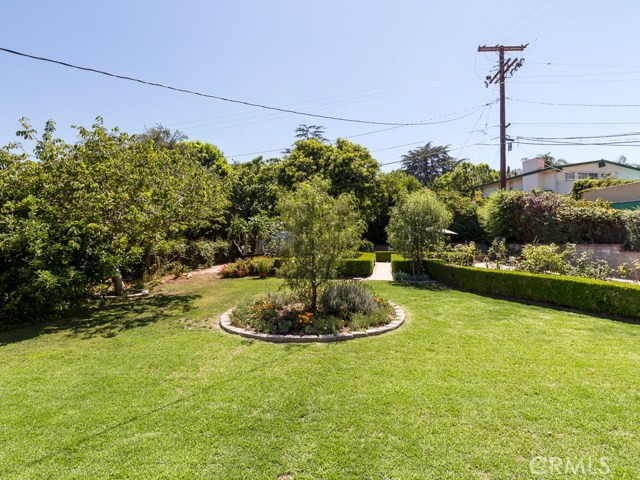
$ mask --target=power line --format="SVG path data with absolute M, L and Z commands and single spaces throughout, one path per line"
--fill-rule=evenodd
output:
M 19 56 L 45 62 L 51 63 L 78 70 L 85 71 L 119 79 L 170 90 L 197 96 L 238 104 L 269 110 L 298 115 L 316 118 L 354 123 L 395 126 L 407 126 L 426 125 L 426 122 L 385 122 L 364 120 L 309 113 L 285 108 L 271 106 L 225 97 L 172 86 L 156 82 L 148 81 L 129 76 L 117 74 L 93 68 L 81 66 L 45 57 L 38 56 L 0 47 L 0 51 Z
M 442 115 L 436 117 L 432 117 L 426 120 L 427 121 L 440 119 L 467 112 L 465 115 L 451 119 L 439 121 L 434 121 L 425 125 L 439 124 L 452 122 L 466 118 L 472 115 L 479 109 L 485 109 L 489 106 L 499 101 L 498 99 L 493 100 L 493 101 L 467 109 Z M 245 153 L 241 154 L 229 155 L 229 158 L 241 157 L 282 151 L 290 147 L 288 146 L 276 149 Z M 343 138 L 348 139 L 364 136 L 405 127 L 402 125 L 362 133 L 343 137 Z M 408 145 L 411 145 L 422 142 L 416 142 Z M 391 147 L 387 149 L 397 148 L 399 147 Z M 381 151 L 379 150 L 373 150 L 376 151 Z M 385 150 L 388 148 L 382 149 Z
M 597 104 L 575 103 L 560 103 L 544 102 L 527 100 L 508 97 L 506 97 L 510 100 L 523 103 L 543 105 L 554 106 L 582 107 L 586 107 L 623 108 L 635 108 L 640 107 L 640 104 Z

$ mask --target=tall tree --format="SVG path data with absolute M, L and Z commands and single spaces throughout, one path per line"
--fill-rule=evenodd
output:
M 380 168 L 378 163 L 365 147 L 339 138 L 335 145 L 323 143 L 316 139 L 296 141 L 293 151 L 278 165 L 278 175 L 279 183 L 287 189 L 292 189 L 298 184 L 318 175 L 329 180 L 331 184 L 329 193 L 334 196 L 344 193 L 352 193 L 356 199 L 357 205 L 367 222 L 373 219 L 375 204 L 379 188 L 377 178 Z
M 432 184 L 432 188 L 437 192 L 450 191 L 454 191 L 466 196 L 472 196 L 476 187 L 482 184 L 499 180 L 499 172 L 490 168 L 487 164 L 481 164 L 475 165 L 467 161 L 462 161 L 451 171 L 435 179 Z
M 450 156 L 448 146 L 435 146 L 429 141 L 427 144 L 413 150 L 402 156 L 402 169 L 407 173 L 416 177 L 423 185 L 430 186 L 435 179 L 453 170 L 460 161 Z

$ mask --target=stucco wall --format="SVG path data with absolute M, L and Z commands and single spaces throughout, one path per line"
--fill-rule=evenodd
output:
M 579 253 L 590 250 L 594 252 L 594 258 L 607 261 L 612 268 L 616 268 L 623 263 L 631 264 L 635 260 L 640 260 L 640 252 L 636 251 L 627 251 L 623 250 L 623 246 L 618 244 L 576 244 L 576 251 Z
M 636 201 L 640 200 L 640 182 L 637 183 L 633 183 L 608 187 L 583 192 L 583 198 L 587 200 L 594 201 L 601 199 L 608 202 L 621 202 Z

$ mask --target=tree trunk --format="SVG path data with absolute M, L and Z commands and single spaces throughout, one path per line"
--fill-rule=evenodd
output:
M 122 295 L 124 292 L 124 284 L 123 279 L 121 273 L 119 269 L 116 269 L 116 271 L 114 277 L 112 277 L 112 281 L 114 286 L 115 294 L 118 295 Z

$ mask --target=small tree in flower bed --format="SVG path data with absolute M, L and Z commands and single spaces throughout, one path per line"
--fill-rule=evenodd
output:
M 343 259 L 353 256 L 360 244 L 365 225 L 355 207 L 352 197 L 344 194 L 336 198 L 329 195 L 329 183 L 319 178 L 315 178 L 299 185 L 296 191 L 282 198 L 277 206 L 286 236 L 280 255 L 284 260 L 281 272 L 286 284 L 308 305 L 311 312 L 317 314 L 318 290 L 338 275 L 338 270 Z

